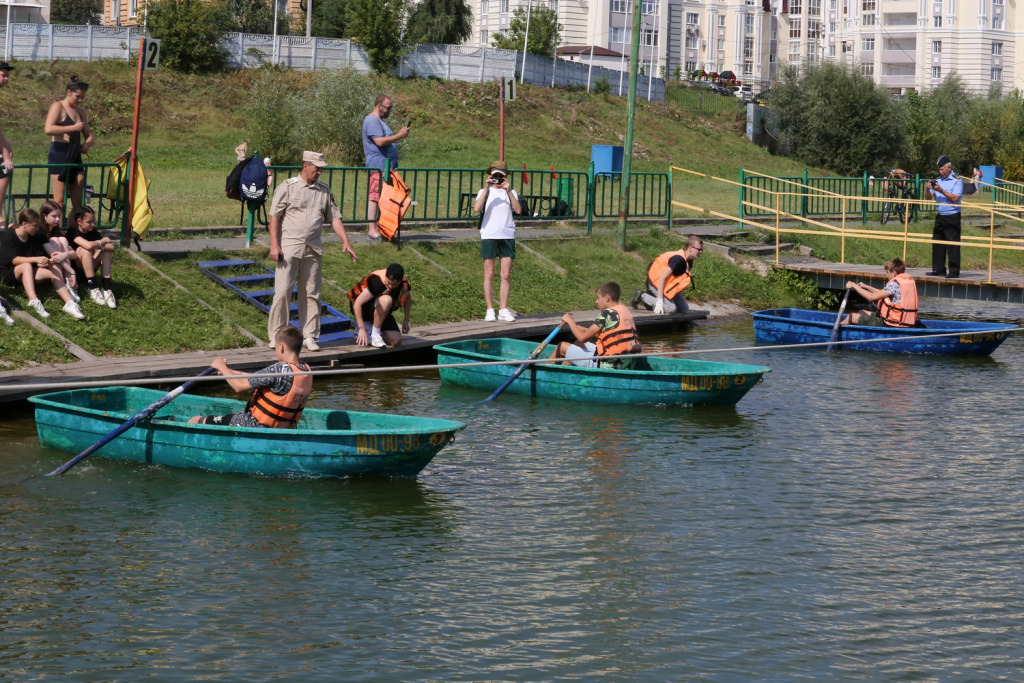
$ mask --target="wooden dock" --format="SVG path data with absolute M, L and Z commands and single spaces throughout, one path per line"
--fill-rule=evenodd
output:
M 1024 275 L 993 270 L 991 282 L 987 271 L 961 271 L 959 278 L 947 278 L 926 275 L 930 268 L 908 268 L 907 272 L 916 280 L 919 295 L 923 296 L 997 302 L 1024 303 Z M 877 288 L 883 287 L 886 281 L 884 268 L 880 266 L 857 264 L 831 264 L 820 262 L 810 263 L 786 263 L 777 267 L 810 276 L 819 288 L 834 290 L 844 289 L 847 281 L 861 281 Z
M 131 380 L 198 375 L 215 357 L 224 357 L 232 368 L 248 371 L 258 370 L 274 362 L 274 352 L 265 344 L 259 347 L 118 358 L 101 358 L 64 364 L 36 366 L 0 373 L 0 402 L 22 400 L 34 394 L 45 393 L 50 390 L 19 390 L 19 385 L 51 383 L 116 380 L 131 384 Z M 302 358 L 314 368 L 349 366 L 399 365 L 406 361 L 404 357 L 429 353 L 432 346 L 436 344 L 486 337 L 508 337 L 520 339 L 543 339 L 561 320 L 561 313 L 531 316 L 521 316 L 513 323 L 472 320 L 413 328 L 399 347 L 383 349 L 357 345 L 350 339 L 333 345 L 322 345 L 320 352 L 302 352 Z M 678 315 L 657 315 L 643 310 L 633 312 L 638 330 L 649 332 L 674 329 L 707 318 L 707 311 L 694 310 Z M 581 322 L 594 320 L 595 310 L 573 312 L 574 319 Z

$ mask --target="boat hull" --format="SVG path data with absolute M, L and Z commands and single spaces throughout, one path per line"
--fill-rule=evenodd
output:
M 505 391 L 516 394 L 587 402 L 629 404 L 708 405 L 734 405 L 771 369 L 765 367 L 674 358 L 651 357 L 647 359 L 650 369 L 618 370 L 532 363 Z M 435 345 L 439 364 L 472 363 L 501 360 L 525 360 L 536 347 L 535 342 L 498 338 L 466 341 Z M 440 369 L 442 383 L 493 391 L 503 384 L 515 371 L 517 365 L 490 365 Z
M 840 326 L 836 341 L 861 342 L 836 346 L 835 349 L 896 353 L 943 355 L 989 355 L 1013 333 L 1014 325 L 933 320 L 921 320 L 924 327 L 904 328 L 849 325 Z M 758 343 L 775 344 L 796 344 L 828 342 L 836 319 L 836 313 L 785 308 L 764 310 L 753 313 L 755 337 Z M 925 338 L 929 335 L 960 332 L 957 336 Z
M 375 475 L 414 478 L 465 424 L 447 420 L 346 411 L 306 409 L 296 430 L 230 427 L 186 423 L 192 415 L 230 414 L 245 409 L 242 401 L 202 397 L 186 394 L 160 409 L 154 418 L 144 420 L 98 450 L 94 456 L 227 473 L 324 478 Z M 60 392 L 33 397 L 38 435 L 44 447 L 74 453 L 83 451 L 163 395 L 163 392 L 128 386 Z

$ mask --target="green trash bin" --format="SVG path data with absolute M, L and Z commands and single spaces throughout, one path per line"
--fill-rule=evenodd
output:
M 574 192 L 574 179 L 571 177 L 562 177 L 557 179 L 557 200 L 552 208 L 551 215 L 558 216 L 562 216 L 571 214 L 575 197 Z

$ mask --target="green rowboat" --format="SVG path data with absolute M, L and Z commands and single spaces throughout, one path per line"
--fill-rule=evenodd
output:
M 186 423 L 192 416 L 236 413 L 244 409 L 244 401 L 184 394 L 159 410 L 153 418 L 144 420 L 95 452 L 100 457 L 222 472 L 280 476 L 331 478 L 370 474 L 397 477 L 415 477 L 465 424 L 449 420 L 337 410 L 306 409 L 296 430 L 232 427 Z M 74 453 L 81 452 L 165 394 L 159 390 L 119 387 L 65 391 L 32 397 L 39 438 L 44 447 Z
M 620 369 L 584 368 L 554 364 L 532 364 L 508 387 L 507 392 L 533 396 L 603 403 L 689 405 L 734 405 L 771 369 L 766 367 L 666 357 L 645 357 L 636 369 Z M 435 345 L 439 365 L 504 360 L 525 360 L 536 347 L 534 342 L 503 338 L 494 338 Z M 489 365 L 446 368 L 440 368 L 441 382 L 489 391 L 493 391 L 511 376 L 517 365 Z

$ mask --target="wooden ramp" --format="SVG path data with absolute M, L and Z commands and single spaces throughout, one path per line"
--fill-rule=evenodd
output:
M 919 296 L 1015 303 L 1024 303 L 1024 275 L 993 270 L 991 283 L 987 271 L 961 271 L 959 278 L 953 279 L 926 275 L 930 268 L 908 268 L 907 272 L 916 280 Z M 816 262 L 812 263 L 786 263 L 776 267 L 810 276 L 820 289 L 843 290 L 847 281 L 861 281 L 878 288 L 883 287 L 886 281 L 884 268 L 880 266 L 857 264 L 832 264 Z
M 115 380 L 127 383 L 134 379 L 198 375 L 215 357 L 224 357 L 232 368 L 248 371 L 258 370 L 274 362 L 274 351 L 265 345 L 247 348 L 118 358 L 106 358 L 56 365 L 44 365 L 0 373 L 0 402 L 19 400 L 50 390 L 19 390 L 17 385 L 105 380 Z M 508 337 L 522 339 L 543 339 L 561 320 L 561 314 L 522 316 L 512 323 L 499 322 L 465 321 L 413 328 L 399 347 L 386 349 L 356 346 L 351 339 L 323 345 L 319 352 L 302 352 L 302 358 L 314 368 L 341 365 L 400 365 L 401 356 L 414 352 L 423 352 L 436 344 L 485 337 Z M 643 310 L 634 312 L 634 319 L 641 332 L 672 328 L 707 318 L 707 311 L 692 310 L 682 315 L 657 315 Z M 574 319 L 581 322 L 593 320 L 596 311 L 573 312 Z

